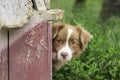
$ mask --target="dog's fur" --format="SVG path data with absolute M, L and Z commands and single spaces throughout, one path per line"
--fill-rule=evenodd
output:
M 53 32 L 52 38 L 53 42 L 53 50 L 52 57 L 53 63 L 53 67 L 58 68 L 59 68 L 65 64 L 66 63 L 70 61 L 70 60 L 78 55 L 84 51 L 84 50 L 87 46 L 88 42 L 92 39 L 92 35 L 85 30 L 84 29 L 84 28 L 78 26 L 74 27 L 72 25 L 61 23 L 55 23 L 52 28 Z

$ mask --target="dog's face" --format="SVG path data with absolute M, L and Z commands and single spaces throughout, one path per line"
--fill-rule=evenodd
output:
M 52 34 L 53 40 L 53 60 L 55 60 L 59 61 L 63 63 L 65 63 L 69 61 L 76 56 L 82 52 L 87 45 L 87 44 L 92 38 L 92 36 L 82 28 L 80 27 L 74 27 L 70 25 L 66 24 L 58 23 L 56 24 L 54 24 L 53 27 L 53 36 Z

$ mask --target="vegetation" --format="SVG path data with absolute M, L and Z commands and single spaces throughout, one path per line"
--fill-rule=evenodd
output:
M 87 1 L 83 4 L 79 5 L 80 4 L 75 4 L 75 0 L 51 0 L 51 7 L 53 8 L 57 8 L 65 10 L 65 14 L 63 19 L 59 21 L 66 23 L 69 23 L 73 25 L 81 25 L 91 33 L 94 37 L 92 41 L 89 44 L 88 48 L 79 56 L 75 59 L 70 62 L 59 70 L 53 72 L 53 80 L 119 80 L 120 78 L 120 17 L 114 16 L 113 16 L 106 21 L 103 22 L 101 19 L 100 15 L 102 10 L 102 6 L 103 0 L 85 0 Z

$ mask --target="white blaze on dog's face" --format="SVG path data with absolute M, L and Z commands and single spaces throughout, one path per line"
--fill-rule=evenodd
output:
M 75 27 L 71 26 L 72 25 L 57 23 L 59 24 L 54 24 L 53 27 L 53 36 L 52 34 L 53 41 L 52 39 L 53 43 L 53 54 L 52 52 L 53 67 L 54 65 L 58 66 L 62 64 L 63 62 L 63 64 L 69 61 L 73 58 L 75 57 L 82 52 L 83 52 L 83 51 L 86 47 L 89 41 L 92 39 L 92 35 L 83 29 L 84 28 L 79 27 Z
M 72 59 L 72 55 L 73 51 L 71 49 L 69 45 L 69 40 L 73 31 L 72 29 L 68 28 L 67 31 L 67 38 L 65 42 L 66 42 L 64 46 L 59 50 L 58 51 L 58 56 L 57 54 L 58 60 L 59 60 L 63 62 L 66 62 L 71 60 Z

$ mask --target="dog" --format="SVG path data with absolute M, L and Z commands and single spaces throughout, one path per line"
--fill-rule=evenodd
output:
M 54 23 L 52 29 L 53 30 L 52 33 L 53 31 L 52 38 L 52 42 L 53 46 L 52 49 L 53 47 L 52 51 L 53 49 L 52 57 L 53 67 L 58 69 L 62 67 L 65 64 L 77 56 L 82 53 L 87 46 L 88 42 L 90 42 L 90 41 L 93 37 L 90 33 L 85 30 L 84 28 L 77 26 L 76 27 L 69 24 L 59 23 Z

